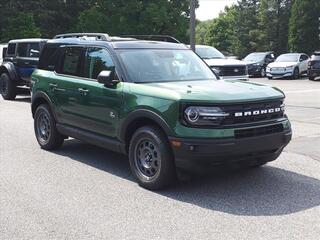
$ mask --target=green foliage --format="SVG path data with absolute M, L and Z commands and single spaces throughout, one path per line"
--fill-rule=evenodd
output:
M 310 54 L 313 50 L 319 49 L 320 45 L 318 26 L 319 28 L 320 6 L 320 1 L 300 0 L 296 0 L 292 7 L 292 11 L 290 20 L 289 41 L 290 51 L 303 51 Z
M 16 13 L 21 12 L 29 16 L 33 16 L 33 23 L 22 23 L 25 28 L 24 33 L 28 32 L 27 28 L 30 28 L 28 35 L 33 35 L 36 29 L 40 32 L 43 37 L 50 38 L 57 34 L 76 31 L 83 32 L 104 32 L 112 35 L 135 34 L 168 34 L 174 36 L 182 41 L 188 41 L 189 9 L 189 0 L 84 0 L 43 0 L 39 1 L 33 0 L 0 0 L 0 42 L 9 39 L 14 35 L 8 35 L 8 29 L 7 25 L 11 24 L 12 31 L 16 32 L 15 38 L 20 38 L 25 37 L 18 33 L 22 30 L 13 23 Z M 29 17 L 26 21 L 31 21 Z M 39 36 L 38 32 L 35 36 Z
M 6 34 L 4 38 L 2 38 L 6 41 L 9 41 L 10 39 L 23 38 L 36 38 L 41 36 L 40 30 L 35 24 L 34 19 L 32 14 L 26 13 L 18 13 L 13 16 L 13 17 L 9 19 L 8 23 L 4 29 L 4 31 Z

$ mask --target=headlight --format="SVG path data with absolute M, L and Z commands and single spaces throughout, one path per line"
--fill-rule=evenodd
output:
M 191 107 L 187 107 L 184 111 L 184 119 L 188 124 L 197 126 L 210 125 L 219 125 L 225 117 L 227 117 L 231 114 L 223 112 L 222 108 L 216 107 L 207 107 L 193 106 L 189 106 Z

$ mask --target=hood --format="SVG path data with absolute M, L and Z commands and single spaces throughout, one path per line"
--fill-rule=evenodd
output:
M 283 67 L 283 68 L 292 66 L 296 66 L 297 64 L 297 62 L 275 62 L 271 63 L 267 66 L 271 68 L 276 67 Z
M 246 63 L 240 60 L 234 59 L 230 59 L 224 58 L 226 59 L 220 58 L 222 59 L 204 59 L 205 62 L 210 66 L 236 66 L 234 65 L 241 66 L 245 66 L 246 64 Z
M 201 81 L 168 82 L 162 83 L 153 83 L 137 84 L 140 86 L 134 90 L 135 93 L 140 94 L 155 96 L 163 98 L 169 98 L 177 100 L 192 101 L 211 103 L 243 102 L 247 102 L 261 100 L 283 98 L 284 94 L 279 89 L 266 85 L 240 81 L 222 80 L 205 80 Z

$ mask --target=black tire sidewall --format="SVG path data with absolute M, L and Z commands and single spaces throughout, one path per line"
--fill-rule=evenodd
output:
M 6 93 L 5 93 L 1 91 L 1 93 L 2 97 L 6 100 L 14 100 L 17 94 L 17 91 L 15 83 L 12 79 L 10 79 L 9 75 L 6 73 L 2 73 L 0 77 L 0 84 L 2 84 L 2 81 L 6 81 L 7 88 Z
M 265 68 L 261 68 L 260 73 L 260 77 L 265 77 L 266 76 L 266 72 Z M 264 73 L 264 74 L 263 75 L 263 73 Z
M 175 170 L 174 159 L 171 148 L 165 135 L 160 129 L 154 126 L 147 126 L 138 129 L 133 135 L 130 142 L 129 151 L 129 161 L 131 170 L 134 176 L 137 180 L 140 186 L 152 190 L 157 190 L 169 185 L 175 178 Z M 135 152 L 136 146 L 143 138 L 147 138 L 153 141 L 153 143 L 157 145 L 161 155 L 161 160 L 159 171 L 156 176 L 150 179 L 142 175 L 137 168 L 135 161 Z
M 37 140 L 41 148 L 45 149 L 46 150 L 53 150 L 59 148 L 62 144 L 64 140 L 63 136 L 57 131 L 56 127 L 56 123 L 48 105 L 47 104 L 43 104 L 36 108 L 34 119 L 34 130 L 36 137 Z M 50 136 L 49 140 L 46 142 L 42 142 L 38 137 L 38 129 L 37 123 L 39 116 L 43 111 L 48 115 L 51 129 Z
M 293 77 L 294 79 L 298 79 L 300 75 L 299 70 L 300 69 L 296 68 L 294 70 Z

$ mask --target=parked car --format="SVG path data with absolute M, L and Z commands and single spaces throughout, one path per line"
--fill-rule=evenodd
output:
M 222 53 L 215 48 L 210 46 L 198 45 L 196 47 L 196 52 L 210 67 L 217 74 L 218 74 L 221 79 L 230 79 L 245 80 L 249 80 L 248 72 L 247 67 L 245 62 L 239 60 L 226 58 Z
M 7 48 L 7 44 L 0 44 L 0 65 L 1 65 L 5 56 L 5 55 Z
M 4 60 L 0 68 L 0 90 L 2 97 L 6 100 L 14 100 L 18 92 L 18 88 L 26 86 L 26 87 L 30 87 L 31 79 L 31 75 L 34 70 L 37 66 L 39 58 L 40 52 L 44 45 L 47 40 L 45 39 L 22 39 L 18 40 L 12 40 L 8 43 L 8 47 L 5 55 Z
M 286 53 L 288 54 L 283 54 L 278 57 L 275 61 L 276 62 L 270 63 L 267 67 L 266 71 L 268 79 L 276 78 L 291 77 L 289 78 L 297 79 L 299 78 L 301 74 L 306 73 L 308 69 L 308 64 L 309 56 L 303 53 Z
M 311 57 L 311 58 L 308 64 L 308 76 L 310 80 L 319 80 L 320 78 L 320 51 L 315 51 Z
M 253 52 L 255 53 L 251 53 L 244 58 L 243 60 L 246 64 L 247 63 L 248 68 L 248 72 L 249 76 L 253 76 L 264 77 L 266 76 L 266 69 L 267 65 L 275 61 L 275 57 L 273 52 Z
M 176 178 L 176 168 L 190 169 L 195 166 L 204 166 L 234 163 L 249 167 L 260 166 L 276 159 L 291 139 L 291 129 L 289 121 L 284 112 L 284 94 L 276 88 L 259 84 L 240 81 L 217 81 L 217 76 L 196 54 L 183 44 L 115 38 L 105 35 L 97 35 L 97 41 L 80 38 L 62 38 L 48 41 L 40 57 L 39 68 L 32 73 L 32 114 L 34 118 L 35 136 L 41 148 L 48 150 L 60 148 L 66 138 L 71 137 L 128 155 L 131 170 L 140 185 L 149 189 L 157 189 L 167 186 Z

